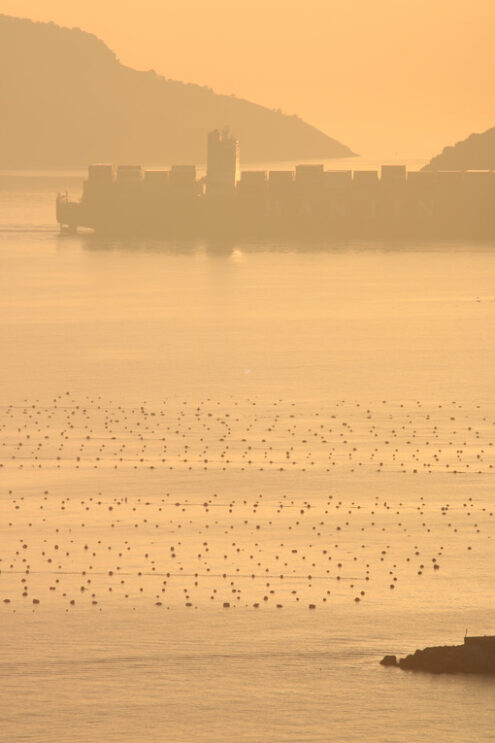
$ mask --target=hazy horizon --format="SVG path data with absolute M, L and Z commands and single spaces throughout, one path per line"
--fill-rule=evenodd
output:
M 360 154 L 429 158 L 473 132 L 482 132 L 495 124 L 495 108 L 491 94 L 492 47 L 491 32 L 495 18 L 495 6 L 487 0 L 439 2 L 432 5 L 424 0 L 399 3 L 388 0 L 349 0 L 344 4 L 322 0 L 309 0 L 305 3 L 273 1 L 267 6 L 259 0 L 233 2 L 214 0 L 207 4 L 127 0 L 91 0 L 68 3 L 57 0 L 2 0 L 0 12 L 80 28 L 101 37 L 123 63 L 142 70 L 153 69 L 168 78 L 209 86 L 216 92 L 235 95 L 290 114 L 295 113 Z

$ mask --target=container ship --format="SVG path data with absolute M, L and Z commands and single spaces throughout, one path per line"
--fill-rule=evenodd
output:
M 383 165 L 380 170 L 325 170 L 324 165 L 314 163 L 297 165 L 294 170 L 239 170 L 239 143 L 228 132 L 215 130 L 207 136 L 207 175 L 198 178 L 195 165 L 175 165 L 167 170 L 146 170 L 137 165 L 90 164 L 80 201 L 71 201 L 67 194 L 59 194 L 56 203 L 57 220 L 62 229 L 73 231 L 82 226 L 107 235 L 153 235 L 171 238 L 192 238 L 203 239 L 227 237 L 249 239 L 294 238 L 298 239 L 359 238 L 491 239 L 495 237 L 495 173 L 491 171 L 407 171 L 403 165 Z

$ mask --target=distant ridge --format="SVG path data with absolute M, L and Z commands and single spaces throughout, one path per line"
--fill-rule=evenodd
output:
M 62 28 L 52 23 L 39 23 L 0 14 L 0 97 L 1 101 L 0 144 L 0 168 L 82 166 L 91 161 L 158 163 L 204 163 L 206 134 L 210 129 L 228 126 L 240 140 L 242 161 L 284 160 L 346 157 L 354 155 L 349 148 L 301 120 L 233 96 L 218 95 L 208 88 L 166 79 L 153 71 L 141 72 L 122 65 L 111 50 L 97 37 L 77 29 Z
M 474 133 L 464 140 L 457 143 L 453 146 L 448 146 L 438 155 L 434 157 L 422 170 L 495 170 L 495 126 L 483 133 Z

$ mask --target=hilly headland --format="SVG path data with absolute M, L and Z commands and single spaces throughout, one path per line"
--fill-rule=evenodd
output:
M 237 97 L 216 94 L 209 88 L 168 79 L 152 71 L 138 71 L 122 64 L 102 40 L 77 28 L 63 28 L 52 23 L 37 23 L 0 14 L 0 86 L 3 101 L 0 143 L 0 162 L 3 168 L 83 166 L 92 161 L 139 162 L 151 164 L 198 163 L 205 160 L 205 133 L 215 128 L 229 127 L 242 142 L 242 161 L 281 160 L 348 157 L 353 155 L 352 150 L 294 115 L 290 116 Z
M 455 145 L 445 147 L 441 153 L 432 158 L 422 170 L 495 170 L 495 127 L 493 127 L 482 133 L 474 133 L 465 139 L 456 143 Z

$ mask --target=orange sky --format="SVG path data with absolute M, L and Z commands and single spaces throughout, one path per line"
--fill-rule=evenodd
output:
M 495 100 L 493 94 L 495 0 L 0 0 L 0 12 L 40 20 L 53 20 L 61 25 L 78 26 L 103 38 L 123 62 L 140 69 L 152 68 L 168 77 L 207 85 L 218 92 L 233 93 L 288 113 L 296 113 L 362 154 L 428 156 L 474 131 L 482 131 L 495 125 Z

